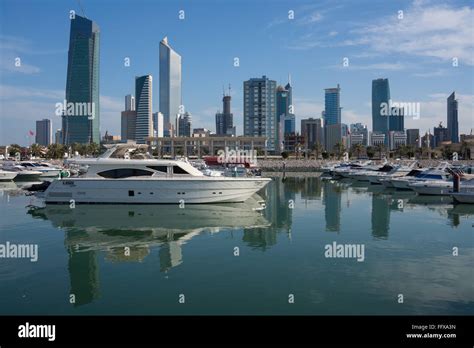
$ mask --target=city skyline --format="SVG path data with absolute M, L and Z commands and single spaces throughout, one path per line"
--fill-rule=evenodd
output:
M 232 90 L 234 122 L 238 134 L 243 134 L 243 81 L 263 75 L 283 85 L 289 72 L 292 76 L 296 124 L 309 117 L 319 118 L 324 108 L 324 89 L 341 84 L 342 123 L 349 124 L 360 122 L 372 129 L 370 107 L 370 83 L 375 78 L 388 78 L 396 101 L 421 102 L 421 116 L 419 120 L 406 119 L 405 128 L 419 128 L 422 135 L 441 121 L 446 122 L 446 99 L 454 90 L 459 101 L 459 133 L 469 133 L 473 122 L 472 112 L 473 88 L 469 78 L 472 74 L 472 43 L 454 44 L 448 40 L 440 43 L 440 47 L 457 46 L 451 51 L 459 53 L 459 65 L 453 68 L 451 59 L 434 54 L 392 52 L 388 54 L 373 52 L 376 36 L 371 43 L 349 42 L 349 38 L 341 32 L 328 32 L 323 37 L 321 31 L 328 21 L 353 5 L 347 2 L 333 6 L 326 2 L 316 5 L 303 1 L 292 3 L 277 3 L 270 11 L 264 11 L 261 4 L 243 4 L 244 8 L 232 14 L 233 26 L 244 21 L 256 21 L 256 15 L 244 13 L 246 6 L 251 6 L 259 14 L 265 13 L 265 27 L 256 32 L 256 40 L 247 42 L 240 37 L 249 37 L 249 32 L 243 29 L 238 33 L 227 33 L 227 41 L 219 41 L 220 54 L 216 54 L 212 39 L 222 38 L 223 33 L 211 33 L 210 28 L 203 28 L 203 39 L 190 35 L 193 27 L 185 21 L 198 22 L 210 17 L 192 3 L 184 3 L 181 7 L 187 12 L 184 20 L 178 18 L 179 7 L 167 3 L 149 4 L 150 8 L 167 10 L 164 22 L 149 41 L 147 32 L 139 42 L 128 42 L 127 37 L 140 34 L 136 30 L 114 31 L 116 25 L 103 15 L 103 5 L 85 2 L 86 16 L 101 27 L 101 63 L 100 81 L 101 99 L 101 137 L 108 130 L 109 134 L 120 134 L 120 113 L 123 109 L 123 96 L 132 92 L 129 76 L 158 75 L 157 61 L 159 38 L 168 36 L 176 49 L 183 56 L 183 103 L 193 116 L 193 126 L 214 130 L 215 111 L 219 109 L 221 86 L 228 83 L 238 87 Z M 66 78 L 67 52 L 55 48 L 67 45 L 67 40 L 56 40 L 58 28 L 69 26 L 69 9 L 55 1 L 56 6 L 37 7 L 39 14 L 49 9 L 58 20 L 46 25 L 42 32 L 51 32 L 51 41 L 40 39 L 39 43 L 45 43 L 43 52 L 33 52 L 35 48 L 32 42 L 38 34 L 27 24 L 16 32 L 3 32 L 0 41 L 2 49 L 2 129 L 0 142 L 27 144 L 29 140 L 24 137 L 37 119 L 52 118 L 54 131 L 60 127 L 60 122 L 54 115 L 54 104 L 64 99 L 64 82 Z M 369 17 L 376 12 L 383 17 L 394 18 L 399 9 L 405 11 L 404 28 L 416 35 L 413 25 L 413 14 L 422 14 L 421 25 L 431 33 L 436 31 L 427 19 L 441 13 L 456 16 L 461 22 L 472 17 L 472 10 L 463 0 L 449 6 L 437 1 L 423 4 L 401 0 L 398 4 L 368 11 Z M 219 21 L 225 21 L 238 3 L 231 2 L 227 5 L 213 5 L 211 12 L 223 14 Z M 2 3 L 3 13 L 9 12 L 25 21 L 30 14 L 22 14 L 14 3 L 7 1 Z M 276 43 L 273 38 L 285 30 L 295 36 L 284 44 Z M 350 24 L 353 29 L 368 28 L 375 20 L 364 15 L 359 24 Z M 340 47 L 319 42 L 313 33 L 321 34 L 321 38 L 341 43 Z M 463 41 L 473 28 L 468 26 L 456 34 Z M 314 61 L 313 57 L 324 50 L 330 59 Z M 21 57 L 23 65 L 16 70 L 11 67 L 16 56 Z M 117 51 L 121 41 L 127 42 L 128 55 Z M 155 87 L 153 112 L 160 111 L 157 106 L 159 98 Z M 301 41 L 303 30 L 313 39 L 306 42 Z M 294 9 L 295 17 L 293 22 L 287 18 L 289 9 Z M 453 28 L 448 25 L 446 37 L 451 38 Z M 122 66 L 126 57 L 130 58 L 130 67 Z M 133 18 L 144 11 L 137 9 L 137 13 L 126 13 Z M 343 59 L 346 55 L 349 59 L 348 66 L 343 66 Z M 126 11 L 122 6 L 116 6 L 112 11 Z M 269 39 L 258 43 L 262 48 L 255 47 L 259 38 Z M 10 17 L 3 18 L 7 29 Z M 239 66 L 235 67 L 235 58 L 239 58 Z M 235 47 L 240 41 L 247 44 Z M 211 43 L 203 48 L 203 42 Z

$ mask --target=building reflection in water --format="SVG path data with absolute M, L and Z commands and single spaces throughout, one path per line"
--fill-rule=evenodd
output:
M 342 186 L 335 183 L 331 183 L 330 181 L 324 181 L 323 186 L 323 200 L 325 215 L 326 227 L 326 231 L 336 232 L 340 231 L 341 212 L 342 200 Z
M 384 195 L 374 193 L 376 194 L 372 194 L 372 212 L 371 216 L 372 234 L 375 238 L 383 239 L 387 239 L 389 234 L 390 222 L 390 208 L 392 199 Z
M 242 228 L 248 231 L 263 230 L 270 225 L 259 209 L 262 198 L 256 195 L 244 203 L 212 205 L 189 205 L 182 209 L 175 205 L 77 205 L 73 210 L 67 205 L 46 205 L 46 207 L 30 207 L 28 213 L 35 218 L 49 220 L 56 227 L 65 231 L 65 244 L 68 254 L 68 266 L 70 277 L 71 294 L 75 296 L 75 306 L 80 306 L 91 302 L 99 297 L 99 276 L 98 253 L 104 252 L 106 260 L 112 262 L 141 262 L 149 255 L 152 249 L 157 248 L 160 267 L 160 271 L 164 272 L 183 263 L 183 254 L 182 247 L 195 236 L 204 232 L 217 233 L 224 229 Z

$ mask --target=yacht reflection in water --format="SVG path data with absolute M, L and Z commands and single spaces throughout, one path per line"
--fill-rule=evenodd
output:
M 185 205 L 184 209 L 177 205 L 76 205 L 73 210 L 67 205 L 48 205 L 41 207 L 30 206 L 28 213 L 35 218 L 48 220 L 56 227 L 65 231 L 65 243 L 69 258 L 68 262 L 71 286 L 71 294 L 75 295 L 75 306 L 90 303 L 99 297 L 99 277 L 98 252 L 105 252 L 105 259 L 112 262 L 142 262 L 154 247 L 159 248 L 160 271 L 164 272 L 183 263 L 182 247 L 187 241 L 204 232 L 216 233 L 226 229 L 244 229 L 249 232 L 255 229 L 263 229 L 271 225 L 262 214 L 263 204 L 261 196 L 255 195 L 243 203 L 212 204 L 198 205 Z

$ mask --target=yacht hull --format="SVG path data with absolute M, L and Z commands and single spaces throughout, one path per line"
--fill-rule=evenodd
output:
M 71 203 L 71 199 L 75 203 L 109 203 L 144 204 L 164 204 L 181 203 L 188 204 L 238 202 L 243 202 L 265 186 L 272 180 L 268 178 L 221 178 L 197 177 L 195 178 L 116 179 L 70 178 L 53 181 L 43 195 L 46 203 Z
M 0 171 L 0 181 L 10 181 L 14 179 L 17 175 L 17 173 L 16 172 Z

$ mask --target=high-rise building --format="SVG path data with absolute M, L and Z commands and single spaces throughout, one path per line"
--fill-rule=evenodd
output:
M 231 98 L 230 93 L 227 95 L 224 94 L 222 101 L 223 103 L 223 113 L 216 113 L 215 117 L 216 125 L 216 134 L 220 136 L 236 136 L 236 129 L 233 124 L 233 115 L 231 112 Z
M 268 79 L 265 75 L 260 78 L 252 78 L 244 83 L 244 136 L 263 136 L 267 137 L 267 150 L 272 151 L 278 151 L 277 143 L 278 139 L 278 126 L 276 114 L 276 81 Z
M 333 125 L 341 123 L 341 118 L 340 95 L 340 88 L 339 83 L 336 88 L 331 88 L 325 89 L 325 105 L 324 118 L 325 126 Z
M 351 147 L 352 146 L 356 143 L 360 143 L 365 146 L 368 146 L 368 142 L 369 134 L 367 126 L 366 126 L 361 123 L 350 124 L 350 131 L 351 139 L 353 138 L 355 139 L 359 139 L 359 137 L 355 135 L 362 135 L 362 139 L 361 141 L 357 140 L 354 144 L 351 140 Z M 356 137 L 351 137 L 354 135 Z
M 135 98 L 131 95 L 125 95 L 125 110 L 121 112 L 121 141 L 126 142 L 129 140 L 135 141 L 136 137 L 136 120 L 137 114 L 135 110 L 136 105 L 135 104 Z
M 372 124 L 374 133 L 380 133 L 388 135 L 389 127 L 389 117 L 382 114 L 381 109 L 382 103 L 389 103 L 390 98 L 390 94 L 389 83 L 388 79 L 379 78 L 372 81 Z M 385 139 L 387 142 L 387 135 Z
M 325 147 L 328 152 L 336 152 L 336 146 L 339 142 L 339 144 L 343 144 L 343 126 L 340 122 L 339 124 L 333 124 L 326 126 L 325 127 Z
M 62 144 L 63 138 L 62 134 L 62 130 L 61 129 L 57 129 L 55 133 L 55 143 L 58 144 Z
M 408 129 L 406 130 L 407 140 L 407 145 L 410 145 L 415 147 L 419 147 L 420 145 L 420 136 L 419 129 Z
M 153 135 L 156 137 L 162 137 L 164 136 L 163 131 L 164 133 L 164 127 L 163 114 L 160 112 L 156 112 L 154 113 L 153 114 Z
M 188 112 L 183 113 L 185 114 L 179 114 L 176 119 L 176 130 L 177 136 L 184 137 L 189 137 L 191 136 L 192 126 L 192 117 L 190 113 Z
M 389 131 L 402 132 L 404 132 L 404 108 L 398 107 L 392 107 L 390 116 L 388 117 L 389 121 Z
M 40 120 L 36 121 L 36 135 L 35 142 L 40 145 L 47 146 L 48 146 L 53 143 L 52 142 L 52 123 L 50 119 L 42 119 L 44 120 Z
M 455 98 L 455 91 L 447 99 L 447 120 L 448 136 L 452 143 L 459 143 L 459 136 L 458 113 L 458 102 Z
M 136 122 L 135 139 L 138 144 L 142 144 L 146 143 L 146 138 L 153 136 L 152 104 L 152 75 L 144 75 L 135 79 L 135 88 L 136 104 L 135 108 L 136 112 Z
M 62 119 L 63 143 L 67 145 L 74 143 L 100 143 L 100 119 L 99 96 L 99 57 L 100 35 L 99 27 L 92 21 L 76 14 L 71 20 L 67 75 L 66 90 L 66 100 L 68 107 L 63 112 Z M 70 108 L 69 105 L 75 106 Z
M 309 119 L 301 119 L 301 134 L 305 140 L 305 150 L 312 150 L 316 144 L 320 144 L 324 148 L 324 140 L 322 123 L 322 119 L 307 118 Z
M 164 136 L 168 138 L 171 134 L 172 125 L 178 114 L 184 112 L 180 106 L 182 103 L 181 80 L 182 82 L 181 69 L 181 56 L 172 49 L 168 43 L 167 37 L 164 37 L 160 43 L 159 56 L 159 111 L 163 114 L 164 124 Z
M 433 147 L 437 147 L 441 145 L 443 143 L 441 142 L 450 141 L 448 128 L 443 127 L 441 122 L 438 127 L 434 127 L 433 140 Z
M 126 95 L 125 98 L 125 111 L 134 111 L 135 109 L 135 100 L 134 96 L 130 95 Z

